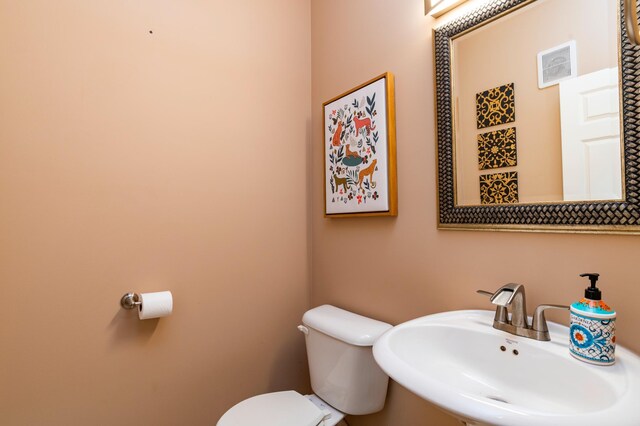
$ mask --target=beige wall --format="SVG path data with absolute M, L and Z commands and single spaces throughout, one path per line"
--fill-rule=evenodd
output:
M 265 391 L 308 388 L 303 339 L 295 327 L 309 304 L 308 204 L 307 153 L 310 119 L 310 2 L 297 0 L 244 1 L 0 0 L 0 423 L 4 425 L 212 425 L 229 406 L 248 396 Z M 172 317 L 140 322 L 135 313 L 121 310 L 118 302 L 124 292 L 171 290 L 176 300 Z
M 423 0 L 323 0 L 312 2 L 313 207 L 312 222 L 313 305 L 330 303 L 395 324 L 434 312 L 472 308 L 491 309 L 488 300 L 474 293 L 476 289 L 495 289 L 507 282 L 519 282 L 527 285 L 529 310 L 541 303 L 568 303 L 580 297 L 587 283 L 577 276 L 581 272 L 600 271 L 604 298 L 619 311 L 617 330 L 619 343 L 640 352 L 636 302 L 640 297 L 640 287 L 635 268 L 640 250 L 640 238 L 632 236 L 528 234 L 517 233 L 442 231 L 436 229 L 436 201 L 432 42 L 431 31 L 435 21 L 424 15 Z M 385 71 L 395 73 L 396 91 L 399 212 L 398 218 L 323 219 L 322 162 L 322 102 Z M 393 383 L 385 411 L 375 415 L 349 418 L 351 426 L 408 426 L 458 424 L 432 406 Z M 553 313 L 549 318 L 567 323 L 566 314 Z
M 571 40 L 576 42 L 578 76 L 584 75 L 603 69 L 617 66 L 617 0 L 547 0 L 536 2 L 501 19 L 456 39 L 453 43 L 454 61 L 454 82 L 457 112 L 456 118 L 457 204 L 462 205 L 480 204 L 479 175 L 508 171 L 518 171 L 519 203 L 563 201 L 562 161 L 559 88 L 558 84 L 542 89 L 538 89 L 537 54 Z M 517 166 L 497 169 L 478 170 L 477 134 L 515 126 L 517 137 Z M 477 130 L 475 94 L 508 83 L 515 84 L 515 122 Z

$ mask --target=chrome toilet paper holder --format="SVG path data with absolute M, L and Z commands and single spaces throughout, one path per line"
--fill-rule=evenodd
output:
M 128 310 L 133 309 L 142 304 L 141 296 L 137 293 L 132 293 L 130 292 L 123 295 L 121 299 L 120 303 L 123 308 Z

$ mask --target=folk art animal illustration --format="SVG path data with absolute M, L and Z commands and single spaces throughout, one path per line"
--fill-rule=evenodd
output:
M 373 174 L 375 170 L 377 162 L 377 159 L 374 159 L 368 167 L 359 171 L 358 187 L 362 188 L 362 184 L 364 180 L 367 175 L 369 177 L 369 181 L 372 185 L 373 187 Z
M 348 187 L 347 178 L 345 177 L 339 177 L 335 174 L 333 174 L 333 178 L 335 183 L 335 190 L 339 190 L 338 189 L 339 186 L 343 186 L 343 189 L 345 192 L 348 191 Z M 336 191 L 331 191 L 334 192 Z
M 332 146 L 337 147 L 341 145 L 341 136 L 343 124 L 342 121 L 339 121 L 335 132 L 332 138 Z
M 361 157 L 360 156 L 356 150 L 355 152 L 350 150 L 350 144 L 346 144 L 346 157 L 348 158 L 352 157 L 357 158 Z
M 376 125 L 372 126 L 371 119 L 367 117 L 361 119 L 354 115 L 353 119 L 355 124 L 356 131 L 356 135 L 359 134 L 361 128 L 366 128 L 367 134 L 367 136 L 370 135 L 371 130 L 375 130 L 375 126 Z

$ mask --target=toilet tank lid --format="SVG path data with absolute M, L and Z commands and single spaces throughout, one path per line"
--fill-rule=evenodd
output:
M 391 325 L 377 320 L 366 317 L 341 309 L 331 305 L 322 305 L 306 312 L 303 316 L 302 320 L 305 325 L 346 343 L 358 346 L 372 346 L 381 335 L 392 327 Z

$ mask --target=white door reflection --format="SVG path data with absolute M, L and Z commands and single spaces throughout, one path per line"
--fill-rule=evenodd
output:
M 622 198 L 621 157 L 618 72 L 618 67 L 604 69 L 561 82 L 559 85 L 560 97 L 562 155 L 563 195 L 565 201 L 596 200 L 618 200 Z

